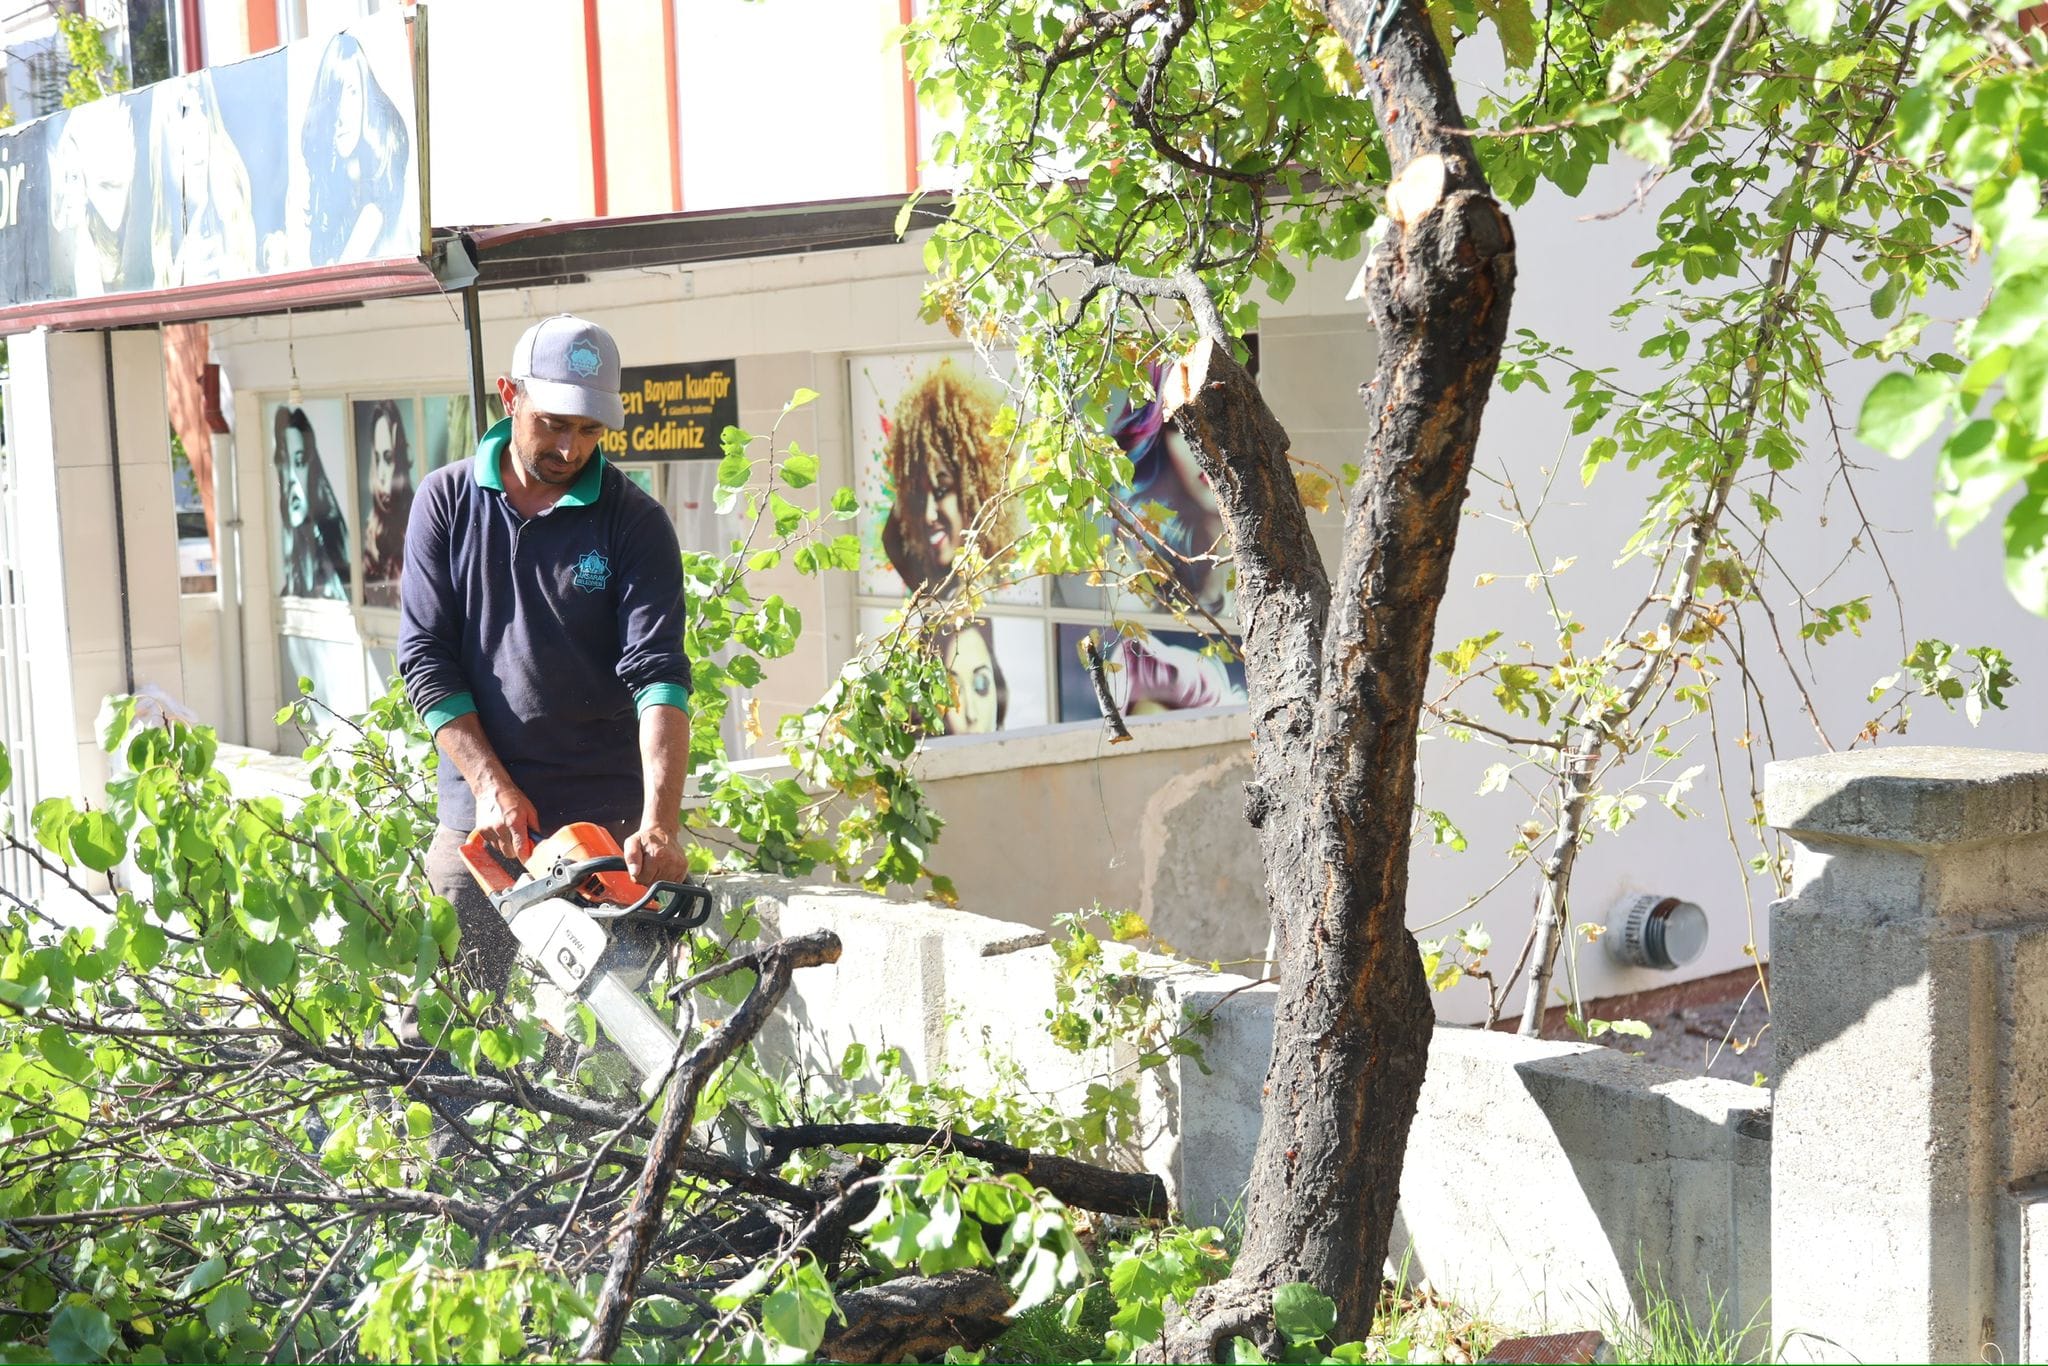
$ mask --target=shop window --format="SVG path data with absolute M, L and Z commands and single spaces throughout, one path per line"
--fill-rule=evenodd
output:
M 138 89 L 169 78 L 183 69 L 177 55 L 171 6 L 175 0 L 128 0 L 126 10 L 127 54 L 131 87 Z
M 279 42 L 289 43 L 310 36 L 334 32 L 360 19 L 390 6 L 395 0 L 277 0 Z
M 172 466 L 174 513 L 181 592 L 188 594 L 214 593 L 218 588 L 215 550 L 194 468 L 180 436 L 174 430 L 169 437 Z
M 1129 715 L 1233 705 L 1245 701 L 1244 674 L 1227 645 L 1235 605 L 1220 515 L 1184 444 L 1158 421 L 1156 404 L 1126 401 L 1113 415 L 1111 436 L 1130 454 L 1137 473 L 1123 500 L 1144 517 L 1127 531 L 1105 522 L 1108 573 L 1011 584 L 988 594 L 983 615 L 951 632 L 938 645 L 955 681 L 955 704 L 942 719 L 947 734 L 976 733 L 1096 719 L 1101 714 L 1080 646 L 1091 635 L 1105 658 L 1112 700 Z M 875 638 L 912 589 L 943 584 L 970 527 L 986 546 L 1000 546 L 1013 534 L 994 499 L 1012 457 L 994 438 L 990 425 L 1008 396 L 971 351 L 960 350 L 859 356 L 848 359 L 855 488 L 861 508 L 860 631 Z M 1214 622 L 1224 637 L 1188 630 L 1187 617 Z M 1171 565 L 1171 582 L 1143 572 L 1143 560 Z
M 405 531 L 419 479 L 435 468 L 467 457 L 475 442 L 468 394 L 381 392 L 302 398 L 297 404 L 273 394 L 261 404 L 268 451 L 271 573 L 279 604 L 276 618 L 286 692 L 302 677 L 312 678 L 317 696 L 335 707 L 361 704 L 384 683 L 396 634 Z M 492 394 L 486 412 L 490 422 L 502 416 L 502 406 Z

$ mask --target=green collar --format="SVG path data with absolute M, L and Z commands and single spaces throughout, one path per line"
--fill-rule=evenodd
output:
M 495 491 L 503 492 L 500 458 L 510 445 L 510 423 L 508 418 L 500 420 L 488 430 L 479 444 L 473 465 L 474 476 L 479 486 Z M 597 503 L 601 491 L 604 458 L 601 452 L 594 452 L 590 461 L 573 486 L 557 502 L 557 506 L 584 507 Z

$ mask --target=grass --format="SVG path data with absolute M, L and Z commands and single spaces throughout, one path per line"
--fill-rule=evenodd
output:
M 1463 1363 L 1480 1361 L 1503 1334 L 1499 1326 L 1468 1314 L 1433 1292 L 1405 1285 L 1405 1276 L 1387 1286 L 1366 1343 L 1367 1361 L 1427 1361 Z M 1032 1308 L 980 1355 L 983 1362 L 1043 1366 L 1103 1359 L 1113 1301 L 1106 1286 L 1098 1285 L 1089 1292 L 1077 1329 L 1069 1330 L 1061 1323 L 1061 1304 L 1057 1301 Z
M 989 1363 L 1017 1363 L 1021 1366 L 1063 1366 L 1067 1363 L 1101 1360 L 1106 1353 L 1105 1338 L 1115 1306 L 1107 1285 L 1099 1283 L 1089 1290 L 1077 1328 L 1069 1331 L 1062 1323 L 1063 1301 L 1058 1299 L 1039 1305 L 1018 1318 L 1004 1334 L 982 1351 L 982 1361 Z
M 1688 1308 L 1668 1293 L 1660 1273 L 1649 1275 L 1638 1269 L 1644 1304 L 1640 1314 L 1610 1321 L 1605 1330 L 1616 1362 L 1632 1366 L 1662 1366 L 1666 1363 L 1697 1363 L 1708 1366 L 1756 1361 L 1749 1344 L 1760 1340 L 1765 1322 L 1765 1311 L 1760 1307 L 1745 1324 L 1738 1326 L 1726 1317 L 1724 1296 L 1714 1294 L 1707 1302 L 1703 1318 L 1696 1318 Z

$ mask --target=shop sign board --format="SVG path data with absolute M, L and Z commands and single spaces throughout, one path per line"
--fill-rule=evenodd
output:
M 734 360 L 715 361 L 623 368 L 621 376 L 621 394 L 625 417 L 625 427 L 606 434 L 601 448 L 610 460 L 633 463 L 719 458 L 724 428 L 739 425 Z
M 61 111 L 0 132 L 0 308 L 185 288 L 422 255 L 426 232 L 420 96 L 424 54 L 406 12 L 395 9 L 340 31 Z

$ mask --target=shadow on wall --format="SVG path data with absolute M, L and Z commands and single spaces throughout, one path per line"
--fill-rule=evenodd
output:
M 1643 1321 L 1653 1296 L 1677 1302 L 1699 1328 L 1716 1319 L 1728 1330 L 1747 1328 L 1746 1347 L 1760 1353 L 1769 1345 L 1771 1112 L 1768 1092 L 1758 1092 L 1756 1109 L 1729 1107 L 1728 1089 L 1732 1084 L 1625 1060 L 1634 1085 L 1616 1085 L 1611 1065 L 1601 1064 L 1602 1075 L 1587 1075 L 1597 1060 L 1584 1054 L 1522 1063 L 1514 1069 L 1552 1129 L 1556 1148 L 1568 1159 L 1577 1191 L 1605 1240 L 1637 1321 Z M 1587 1326 L 1609 1327 L 1597 1318 Z
M 1778 1229 L 1788 1248 L 1825 1239 L 1862 1255 L 1821 1258 L 1782 1275 L 1772 1297 L 1785 1326 L 1829 1334 L 1845 1353 L 1932 1359 L 2035 1359 L 2042 1331 L 2023 1234 L 2032 1179 L 2048 1160 L 2048 756 L 1902 745 L 1771 764 L 1767 774 L 1765 819 L 1795 841 L 1793 895 L 1772 909 L 1780 1129 L 1776 1164 Z
M 1254 966 L 1262 961 L 1267 939 L 1267 904 L 1257 832 L 1244 819 L 1244 785 L 1252 771 L 1242 715 L 1167 722 L 1184 730 L 1205 725 L 1218 742 L 1168 745 L 1155 738 L 1165 725 L 1133 722 L 1142 747 L 1106 748 L 1096 732 L 1029 732 L 954 740 L 927 752 L 920 777 L 931 805 L 947 823 L 932 862 L 955 881 L 962 905 L 994 918 L 1049 928 L 1054 915 L 1093 908 L 1137 911 L 1161 939 L 1193 960 Z
M 1769 1340 L 1763 1313 L 1770 1285 L 1770 1096 L 1756 1088 L 1661 1068 L 1594 1045 L 1537 1041 L 1481 1030 L 1439 1027 L 1432 1044 L 1429 1073 L 1410 1139 L 1390 1263 L 1473 1313 L 1521 1328 L 1608 1329 L 1648 1307 L 1648 1290 L 1660 1286 L 1702 1323 L 1717 1298 L 1723 1324 L 1758 1324 L 1751 1343 L 1761 1349 Z

